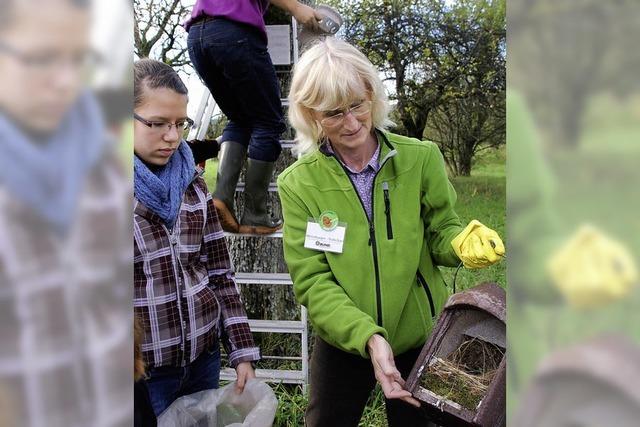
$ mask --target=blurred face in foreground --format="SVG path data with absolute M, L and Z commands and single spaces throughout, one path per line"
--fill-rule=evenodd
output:
M 57 0 L 30 2 L 13 0 L 9 4 L 7 13 L 0 24 L 0 103 L 0 109 L 19 125 L 27 131 L 45 135 L 56 130 L 75 101 L 82 87 L 83 80 L 93 58 L 89 49 L 89 8 L 85 6 L 75 6 L 71 0 Z
M 147 164 L 155 166 L 165 166 L 179 146 L 184 129 L 188 126 L 187 110 L 188 96 L 167 88 L 158 88 L 152 89 L 144 87 L 143 103 L 134 109 L 135 116 L 134 135 L 134 153 Z

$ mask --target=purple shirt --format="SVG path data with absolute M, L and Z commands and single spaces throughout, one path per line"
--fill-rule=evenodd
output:
M 232 21 L 248 24 L 259 29 L 264 35 L 266 40 L 266 30 L 263 16 L 269 5 L 269 0 L 197 0 L 192 10 L 191 17 L 185 22 L 184 26 L 187 31 L 195 19 L 203 15 L 214 17 L 223 17 Z
M 379 169 L 379 143 L 372 157 L 362 171 L 356 172 L 343 162 L 342 162 L 338 156 L 336 157 L 345 168 L 350 179 L 354 185 L 360 198 L 363 202 L 366 213 L 370 220 L 372 216 L 372 199 L 371 199 L 374 180 L 376 174 Z M 325 143 L 320 146 L 320 150 L 326 153 L 336 154 L 329 143 Z

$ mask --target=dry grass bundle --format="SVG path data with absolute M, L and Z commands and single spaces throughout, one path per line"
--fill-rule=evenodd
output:
M 433 362 L 424 371 L 421 382 L 422 386 L 434 393 L 446 399 L 453 401 L 470 410 L 475 410 L 484 396 L 496 373 L 504 354 L 504 349 L 476 338 L 472 338 L 464 342 L 453 352 L 444 359 L 440 358 L 432 358 Z

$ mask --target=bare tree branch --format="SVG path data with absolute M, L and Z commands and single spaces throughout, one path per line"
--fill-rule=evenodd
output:
M 186 45 L 186 33 L 181 31 L 182 21 L 187 16 L 188 8 L 179 0 L 134 0 L 134 11 L 135 15 L 134 34 L 135 53 L 140 57 L 148 57 L 156 59 L 175 67 L 190 66 Z

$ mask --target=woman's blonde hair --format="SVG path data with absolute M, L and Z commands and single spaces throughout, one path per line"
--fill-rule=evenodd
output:
M 318 148 L 318 143 L 323 136 L 321 126 L 312 115 L 313 111 L 328 111 L 346 108 L 364 94 L 368 94 L 372 102 L 371 113 L 374 127 L 384 129 L 394 124 L 389 118 L 390 106 L 381 80 L 375 67 L 358 49 L 348 43 L 333 37 L 327 37 L 304 52 L 295 66 L 289 96 L 289 121 L 297 133 L 295 153 L 299 155 L 311 152 Z

